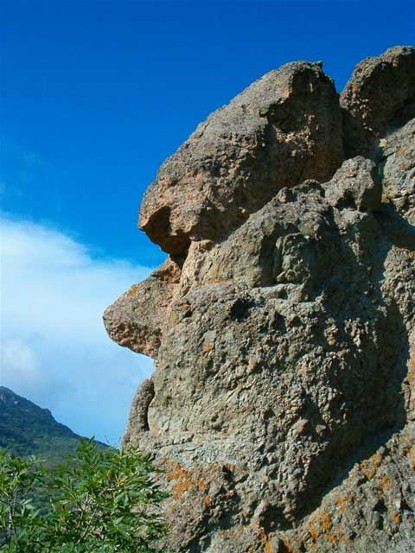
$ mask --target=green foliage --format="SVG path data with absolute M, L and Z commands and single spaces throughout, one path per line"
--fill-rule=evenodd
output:
M 54 468 L 39 468 L 34 459 L 20 459 L 5 451 L 0 451 L 0 551 L 16 553 L 150 553 L 158 550 L 155 545 L 158 539 L 164 535 L 165 527 L 160 516 L 160 503 L 165 496 L 151 480 L 151 474 L 154 470 L 148 459 L 135 450 L 122 451 L 98 449 L 93 440 L 82 440 L 78 448 L 76 457 Z M 48 490 L 51 500 L 39 510 L 35 507 L 32 494 L 40 486 Z
M 29 495 L 41 474 L 33 469 L 35 459 L 20 459 L 0 449 L 0 549 L 16 553 L 25 550 L 17 548 L 19 543 L 29 544 L 35 533 L 38 525 L 38 514 Z

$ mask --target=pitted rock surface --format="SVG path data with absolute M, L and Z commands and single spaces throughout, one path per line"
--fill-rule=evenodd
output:
M 106 310 L 104 318 L 110 336 L 124 346 L 152 356 L 157 363 L 153 375 L 141 385 L 134 400 L 124 441 L 126 447 L 141 447 L 165 470 L 160 477 L 172 494 L 165 505 L 170 531 L 162 550 L 215 553 L 346 552 L 412 552 L 415 539 L 415 195 L 413 92 L 415 50 L 409 47 L 397 47 L 360 64 L 342 96 L 342 108 L 348 115 L 341 119 L 339 97 L 319 64 L 293 63 L 266 75 L 202 124 L 178 152 L 166 162 L 144 200 L 140 222 L 151 238 L 172 255 L 144 282 L 134 286 Z M 351 127 L 360 118 L 364 124 Z
M 372 153 L 377 144 L 379 139 L 389 131 L 415 116 L 415 57 L 413 47 L 395 47 L 388 50 L 382 55 L 378 57 L 369 57 L 358 64 L 351 78 L 342 93 L 340 102 L 345 114 L 345 148 L 347 156 Z
M 222 238 L 273 197 L 280 188 L 297 185 L 307 178 L 322 180 L 330 178 L 343 159 L 343 150 L 341 133 L 342 117 L 337 94 L 331 79 L 324 74 L 319 63 L 298 62 L 289 64 L 264 76 L 239 95 L 228 105 L 218 110 L 202 123 L 178 151 L 163 164 L 154 183 L 147 190 L 140 209 L 140 227 L 167 252 L 173 255 L 183 254 L 193 240 Z

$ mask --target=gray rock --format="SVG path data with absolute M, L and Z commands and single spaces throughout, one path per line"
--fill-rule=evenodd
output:
M 336 173 L 326 191 L 326 197 L 330 205 L 337 207 L 348 206 L 363 211 L 379 208 L 381 204 L 381 197 L 382 189 L 380 179 L 377 174 L 377 169 L 374 162 L 363 157 L 360 156 L 347 160 Z
M 283 187 L 296 185 L 308 178 L 325 181 L 330 178 L 343 160 L 341 129 L 342 121 L 338 98 L 332 80 L 323 73 L 320 65 L 297 61 L 265 75 L 239 95 L 228 105 L 213 113 L 162 166 L 155 181 L 148 189 L 141 205 L 139 225 L 151 239 L 172 255 L 183 254 L 191 240 L 219 239 L 243 222 L 249 214 L 259 209 Z
M 154 385 L 152 379 L 145 379 L 141 384 L 137 391 L 132 404 L 130 412 L 129 420 L 126 431 L 123 438 L 124 445 L 128 446 L 130 439 L 130 430 L 134 428 L 134 435 L 138 432 L 144 432 L 149 430 L 148 413 L 149 406 L 154 396 Z
M 367 58 L 357 65 L 352 76 L 346 85 L 341 95 L 340 102 L 344 111 L 345 123 L 345 148 L 347 157 L 353 157 L 357 155 L 376 155 L 375 149 L 378 141 L 389 129 L 398 127 L 415 116 L 415 48 L 408 46 L 398 46 L 389 49 L 380 56 Z
M 180 279 L 180 270 L 175 262 L 169 259 L 164 264 L 151 274 L 149 278 L 139 284 L 135 284 L 104 312 L 104 323 L 109 336 L 118 343 L 136 352 L 155 357 L 161 340 L 161 331 L 164 320 L 164 312 L 171 300 L 174 290 L 177 286 Z
M 174 255 L 146 281 L 125 294 L 106 311 L 105 320 L 110 335 L 121 344 L 156 357 L 156 371 L 137 391 L 124 440 L 125 446 L 139 446 L 165 471 L 159 477 L 172 493 L 166 504 L 170 533 L 162 548 L 185 552 L 223 553 L 322 552 L 407 552 L 415 540 L 415 352 L 414 121 L 406 121 L 392 131 L 386 129 L 402 98 L 380 89 L 379 120 L 367 102 L 372 100 L 372 79 L 376 84 L 379 59 L 363 63 L 344 97 L 354 117 L 362 116 L 357 106 L 365 105 L 368 125 L 361 152 L 341 164 L 341 142 L 345 136 L 347 152 L 355 147 L 337 126 L 336 96 L 318 64 L 292 64 L 265 76 L 220 112 L 213 115 L 163 168 L 143 203 L 142 222 L 150 236 Z M 337 128 L 332 150 L 321 136 L 313 146 L 320 150 L 301 171 L 283 151 L 296 145 L 308 160 L 305 120 L 313 122 L 313 130 Z M 381 56 L 387 83 L 390 75 L 407 90 L 409 49 L 396 48 Z M 252 141 L 263 117 L 266 128 L 286 134 L 262 155 Z M 369 159 L 367 140 L 377 140 L 377 154 Z M 269 100 L 278 91 L 275 105 Z M 177 179 L 169 180 L 175 167 Z
M 387 135 L 380 143 L 382 158 L 380 165 L 383 183 L 383 201 L 392 203 L 395 208 L 409 224 L 415 224 L 415 119 L 410 121 L 401 128 Z

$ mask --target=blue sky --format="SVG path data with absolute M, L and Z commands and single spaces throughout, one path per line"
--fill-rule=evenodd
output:
M 152 181 L 161 162 L 183 142 L 200 121 L 264 73 L 292 60 L 323 60 L 325 71 L 334 78 L 340 92 L 356 63 L 368 55 L 377 55 L 394 44 L 415 44 L 415 2 L 411 0 L 220 1 L 0 0 L 1 50 L 0 146 L 1 150 L 0 183 L 2 230 L 2 337 L 3 348 L 1 382 L 54 410 L 55 415 L 79 432 L 117 440 L 122 433 L 131 396 L 138 381 L 152 369 L 148 361 L 110 344 L 101 326 L 101 310 L 131 284 L 140 279 L 164 259 L 164 254 L 136 229 L 137 210 L 145 188 Z M 85 328 L 79 323 L 84 317 L 92 322 Z M 61 322 L 66 300 L 69 315 Z M 111 402 L 110 416 L 104 401 Z

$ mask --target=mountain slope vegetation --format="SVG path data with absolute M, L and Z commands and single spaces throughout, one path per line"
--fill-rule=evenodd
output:
M 18 395 L 8 388 L 0 386 L 0 448 L 4 448 L 16 456 L 25 457 L 31 455 L 52 461 L 61 459 L 74 453 L 79 444 L 80 437 L 66 426 L 56 421 L 49 409 L 45 409 Z

